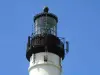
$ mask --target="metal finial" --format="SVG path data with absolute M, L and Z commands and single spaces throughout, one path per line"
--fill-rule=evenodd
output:
M 45 7 L 44 8 L 44 12 L 48 13 L 49 9 L 47 6 Z

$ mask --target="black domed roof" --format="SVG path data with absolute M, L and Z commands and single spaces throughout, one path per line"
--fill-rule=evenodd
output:
M 47 12 L 49 11 L 49 8 L 47 7 L 45 7 L 42 13 L 36 14 L 34 17 L 34 23 L 36 19 L 41 17 L 44 16 L 48 16 L 53 18 L 57 21 L 55 22 L 58 22 L 58 18 L 55 14 Z

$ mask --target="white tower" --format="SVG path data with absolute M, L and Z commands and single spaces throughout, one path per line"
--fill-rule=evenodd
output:
M 28 39 L 27 48 L 26 57 L 30 63 L 28 70 L 29 71 L 29 75 L 61 75 L 62 68 L 61 63 L 64 58 L 65 54 L 64 45 L 64 41 L 63 41 L 57 37 L 57 24 L 58 20 L 57 16 L 51 13 L 48 13 L 48 9 L 49 11 L 48 7 L 45 7 L 43 12 L 38 14 L 35 16 L 34 17 L 34 35 L 32 32 L 32 36 L 29 36 Z M 67 43 L 66 46 L 66 50 L 68 53 L 68 42 L 65 43 Z

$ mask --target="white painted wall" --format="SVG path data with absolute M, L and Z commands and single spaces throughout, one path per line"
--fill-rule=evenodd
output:
M 59 56 L 55 54 L 51 53 L 41 52 L 42 53 L 38 53 L 34 55 L 34 53 L 31 57 L 30 60 L 30 65 L 28 71 L 29 71 L 29 75 L 61 75 L 61 69 L 62 71 L 61 66 L 61 60 Z M 44 61 L 44 56 L 47 56 L 47 62 Z

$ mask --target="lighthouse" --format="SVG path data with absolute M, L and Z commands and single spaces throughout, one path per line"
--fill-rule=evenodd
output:
M 29 62 L 29 67 L 28 69 L 29 75 L 61 75 L 62 71 L 62 64 L 61 66 L 62 61 L 67 53 L 68 53 L 68 41 L 65 41 L 65 38 L 59 37 L 57 35 L 57 27 L 58 19 L 56 15 L 52 13 L 49 12 L 49 8 L 47 7 L 45 7 L 41 13 L 35 15 L 33 20 L 34 22 L 34 31 L 33 31 L 31 36 L 28 36 L 27 48 L 26 53 L 26 57 Z

